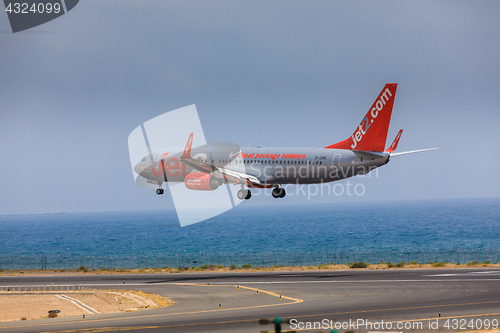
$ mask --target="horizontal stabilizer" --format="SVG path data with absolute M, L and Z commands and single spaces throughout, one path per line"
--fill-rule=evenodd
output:
M 390 155 L 386 154 L 377 152 L 367 152 L 363 151 L 353 150 L 352 152 L 357 155 L 360 159 L 366 159 L 373 160 L 383 158 L 385 158 Z
M 422 152 L 427 151 L 436 150 L 440 148 L 428 148 L 430 149 L 425 149 L 410 151 L 395 153 L 393 153 L 390 155 L 391 157 L 396 156 L 409 154 Z

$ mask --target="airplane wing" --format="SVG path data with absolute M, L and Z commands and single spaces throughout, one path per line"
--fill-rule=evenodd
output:
M 257 177 L 241 172 L 220 167 L 195 159 L 191 158 L 191 151 L 193 139 L 193 133 L 191 133 L 179 161 L 199 171 L 215 175 L 218 178 L 224 179 L 229 182 L 238 184 L 244 182 L 248 184 L 261 184 L 261 181 Z

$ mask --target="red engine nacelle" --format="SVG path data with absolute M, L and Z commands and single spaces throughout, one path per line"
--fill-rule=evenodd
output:
M 185 178 L 185 184 L 186 188 L 193 190 L 211 191 L 215 190 L 219 187 L 221 183 L 219 179 L 210 174 L 199 172 L 195 172 L 188 174 Z

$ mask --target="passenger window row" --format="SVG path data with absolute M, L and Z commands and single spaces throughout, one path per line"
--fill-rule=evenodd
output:
M 292 164 L 297 165 L 297 164 L 301 165 L 305 165 L 305 164 L 309 165 L 313 165 L 322 164 L 323 161 L 283 161 L 263 160 L 243 160 L 244 164 L 250 164 L 254 163 L 259 164 Z M 219 160 L 219 163 L 222 163 L 227 164 L 233 162 L 239 163 L 240 160 L 232 160 L 234 161 L 228 160 Z M 211 163 L 214 163 L 213 159 Z

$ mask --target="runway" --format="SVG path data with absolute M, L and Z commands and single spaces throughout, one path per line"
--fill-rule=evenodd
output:
M 465 321 L 468 325 L 472 319 L 475 327 L 468 326 L 467 331 L 478 328 L 476 324 L 500 319 L 500 269 L 477 269 L 387 270 L 310 271 L 296 272 L 252 272 L 113 275 L 65 275 L 0 277 L 0 286 L 77 285 L 108 289 L 130 289 L 159 294 L 171 298 L 175 303 L 170 307 L 142 311 L 87 315 L 84 322 L 81 317 L 69 317 L 0 323 L 0 332 L 104 332 L 109 331 L 132 332 L 257 332 L 274 329 L 273 325 L 258 325 L 258 319 L 279 317 L 295 319 L 295 326 L 283 325 L 284 330 L 292 328 L 306 332 L 329 332 L 330 327 L 321 326 L 316 329 L 306 329 L 315 323 L 346 324 L 341 331 L 355 328 L 357 333 L 376 329 L 375 323 L 391 323 L 392 331 L 415 332 L 454 332 L 463 330 L 443 327 L 447 323 Z M 360 320 L 370 321 L 373 326 L 352 326 Z M 398 322 L 403 323 L 402 329 L 395 329 Z

